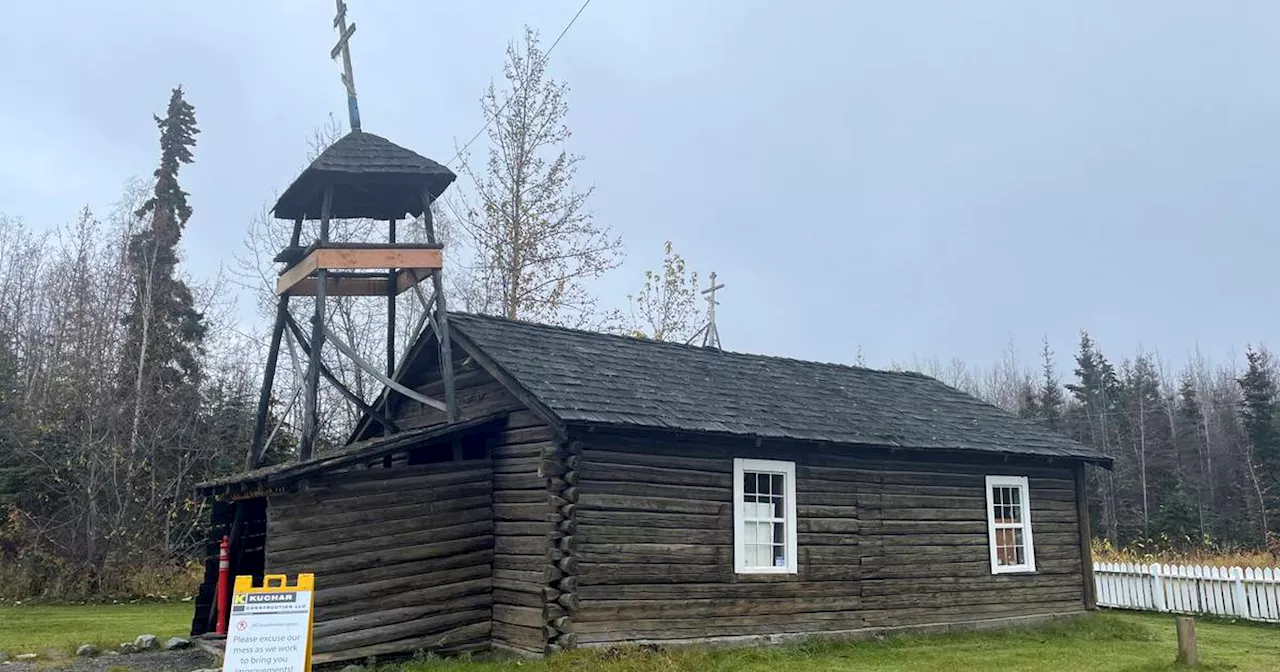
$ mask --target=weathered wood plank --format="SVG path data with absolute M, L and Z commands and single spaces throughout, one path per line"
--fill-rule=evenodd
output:
M 450 611 L 466 610 L 491 606 L 492 596 L 486 592 L 478 591 L 473 593 L 453 596 L 446 602 L 428 601 L 409 606 L 393 608 L 379 608 L 375 606 L 352 615 L 318 622 L 313 626 L 313 635 L 317 640 L 339 634 L 363 630 L 400 623 Z
M 306 532 L 317 532 L 328 529 L 370 524 L 392 519 L 411 518 L 457 511 L 462 511 L 489 506 L 492 500 L 489 495 L 446 500 L 437 502 L 410 504 L 383 508 L 361 508 L 319 517 L 291 518 L 276 518 L 271 522 L 270 535 Z
M 640 563 L 715 564 L 731 562 L 733 551 L 731 546 L 713 546 L 701 544 L 671 544 L 637 543 L 589 544 L 583 543 L 574 555 L 582 562 Z
M 309 547 L 317 541 L 317 536 L 321 536 L 326 543 L 338 544 L 377 537 L 431 529 L 436 525 L 451 524 L 460 524 L 490 520 L 492 516 L 488 507 L 477 507 L 472 509 L 448 513 L 442 516 L 425 515 L 420 517 L 388 520 L 366 525 L 329 529 L 321 535 L 304 533 L 271 535 L 270 548 L 271 553 Z
M 326 472 L 311 478 L 305 491 L 272 496 L 272 505 L 307 500 L 309 496 L 335 498 L 373 494 L 390 489 L 410 489 L 433 488 L 462 483 L 487 481 L 493 464 L 486 459 L 416 465 L 406 464 L 389 469 L 384 467 L 354 468 L 338 472 Z
M 732 518 L 728 509 L 716 514 L 658 513 L 638 511 L 597 510 L 592 508 L 593 500 L 583 501 L 580 496 L 580 509 L 577 513 L 577 524 L 584 530 L 602 530 L 637 527 L 648 528 L 665 528 L 695 531 L 694 534 L 702 534 L 703 530 L 732 530 Z
M 487 622 L 490 617 L 490 608 L 483 608 L 444 612 L 404 622 L 371 627 L 362 630 L 315 638 L 313 652 L 317 654 L 338 651 L 438 633 L 443 633 L 455 628 L 466 625 Z
M 763 582 L 747 581 L 736 583 L 696 583 L 668 584 L 646 583 L 581 585 L 579 591 L 583 610 L 590 609 L 597 600 L 629 600 L 662 602 L 704 599 L 717 599 L 736 600 L 803 597 L 858 597 L 861 590 L 861 583 L 855 580 L 846 582 L 817 582 L 805 581 L 783 582 Z
M 441 557 L 471 552 L 491 548 L 493 542 L 491 534 L 472 538 L 467 538 L 403 548 L 392 548 L 345 556 L 330 557 L 320 560 L 309 561 L 304 565 L 295 566 L 285 562 L 279 562 L 277 568 L 284 573 L 295 573 L 299 571 L 313 572 L 320 575 L 350 571 L 390 564 Z
M 546 553 L 548 546 L 548 541 L 545 535 L 539 536 L 517 536 L 506 535 L 495 537 L 494 544 L 495 555 L 542 555 Z
M 316 653 L 313 657 L 313 666 L 362 659 L 372 656 L 378 656 L 424 650 L 448 653 L 486 649 L 491 626 L 490 620 L 486 619 L 482 621 L 465 625 L 442 632 L 404 638 L 372 645 L 350 648 L 324 653 Z
M 1056 587 L 1075 586 L 1079 579 L 1070 574 L 1036 575 L 1032 578 L 1027 575 L 1012 574 L 996 575 L 989 574 L 969 577 L 939 576 L 929 580 L 929 592 L 933 593 L 995 590 L 1006 591 L 1023 587 Z M 869 579 L 861 582 L 861 591 L 864 598 L 902 594 L 914 595 L 920 593 L 920 582 L 914 578 L 892 578 L 888 579 Z
M 590 459 L 583 462 L 579 470 L 583 481 L 598 481 L 605 482 L 618 481 L 634 483 L 661 483 L 671 485 L 684 485 L 725 489 L 733 489 L 732 473 L 724 470 L 708 471 L 666 466 L 655 466 L 620 463 L 610 463 L 600 460 L 598 453 L 593 453 Z
M 287 501 L 276 502 L 271 505 L 273 515 L 288 518 L 312 517 L 346 512 L 356 508 L 367 510 L 422 503 L 429 504 L 471 497 L 488 495 L 493 490 L 487 473 L 479 478 L 473 477 L 469 482 L 435 486 L 424 486 L 420 489 L 410 488 L 384 490 L 377 494 L 361 494 L 339 497 L 330 497 L 308 491 Z
M 493 504 L 493 512 L 495 521 L 546 521 L 553 508 L 545 501 L 546 497 L 545 493 L 540 493 L 540 498 L 544 501 L 537 503 Z
M 633 495 L 611 495 L 588 492 L 580 495 L 579 503 L 582 510 L 613 511 L 626 511 L 660 513 L 682 513 L 719 516 L 728 512 L 732 509 L 727 497 L 724 501 L 709 501 L 668 497 Z
M 542 607 L 531 607 L 502 604 L 493 604 L 493 621 L 536 628 L 541 628 L 545 623 Z
M 474 552 L 407 562 L 382 565 L 340 573 L 327 574 L 323 577 L 319 591 L 327 590 L 326 586 L 338 588 L 363 584 L 369 584 L 390 579 L 398 579 L 466 567 L 484 566 L 491 563 L 493 556 L 492 549 L 482 549 Z M 272 573 L 277 573 L 275 566 L 270 564 L 270 557 L 268 556 L 268 570 Z
M 273 561 L 290 565 L 298 565 L 344 555 L 352 555 L 396 548 L 406 548 L 459 539 L 469 539 L 485 536 L 492 536 L 492 521 L 486 519 L 478 521 L 454 524 L 450 521 L 441 521 L 442 526 L 423 530 L 376 536 L 332 544 L 317 545 L 272 552 Z
M 664 583 L 697 583 L 723 581 L 732 575 L 731 568 L 721 569 L 713 565 L 689 564 L 662 564 L 652 563 L 642 564 L 591 562 L 582 565 L 579 576 L 580 585 L 585 586 L 597 584 Z
M 615 527 L 595 525 L 585 526 L 580 525 L 578 536 L 582 544 L 611 544 L 632 543 L 677 544 L 696 539 L 701 546 L 731 546 L 733 542 L 733 533 L 731 529 L 691 529 L 648 527 Z
M 579 611 L 574 613 L 573 620 L 578 623 L 650 619 L 675 619 L 730 616 L 772 616 L 826 612 L 854 611 L 860 608 L 862 598 L 855 596 L 823 597 L 802 596 L 779 598 L 736 598 L 687 599 L 667 601 L 642 599 L 638 600 L 597 600 L 583 603 Z
M 685 499 L 702 503 L 722 502 L 727 503 L 732 501 L 732 489 L 727 487 L 703 487 L 688 485 L 669 485 L 660 483 L 634 482 L 596 481 L 590 485 L 589 490 L 592 494 L 603 496 L 614 496 L 640 498 L 656 498 Z
M 326 578 L 314 595 L 318 609 L 355 600 L 374 600 L 387 596 L 394 596 L 418 590 L 445 586 L 470 581 L 490 578 L 491 566 L 487 563 L 470 565 L 434 571 L 398 578 L 360 583 L 338 584 Z
M 584 469 L 588 464 L 605 465 L 628 465 L 670 468 L 712 473 L 720 472 L 728 474 L 731 479 L 733 467 L 732 457 L 689 457 L 681 454 L 662 451 L 660 446 L 649 445 L 645 448 L 636 448 L 641 452 L 630 452 L 596 448 L 594 443 L 587 442 L 587 458 L 584 462 Z
M 494 605 L 507 605 L 536 608 L 540 610 L 544 608 L 545 600 L 540 591 L 537 593 L 526 591 L 518 591 L 499 588 L 494 588 L 492 593 Z
M 1026 604 L 1040 602 L 1068 601 L 1077 598 L 1079 591 L 1077 586 L 1043 586 L 943 592 L 921 592 L 862 597 L 862 607 L 869 609 L 885 609 L 974 605 L 989 604 L 1006 604 L 1013 602 Z
M 536 628 L 512 624 L 494 620 L 492 634 L 494 640 L 517 648 L 536 653 L 543 652 L 546 642 L 546 638 L 542 625 Z

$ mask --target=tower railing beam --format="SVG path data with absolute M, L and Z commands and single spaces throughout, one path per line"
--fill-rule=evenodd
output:
M 449 422 L 456 422 L 459 417 L 456 395 L 451 346 L 449 334 L 445 295 L 440 269 L 434 269 L 431 273 L 436 309 L 435 326 L 439 344 L 439 357 Z M 423 221 L 429 243 L 436 245 L 437 241 L 431 209 L 432 197 L 428 189 L 424 189 L 421 196 L 423 215 Z

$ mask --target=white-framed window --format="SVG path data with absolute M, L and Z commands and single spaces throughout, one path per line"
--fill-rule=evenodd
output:
M 737 573 L 761 573 L 784 574 L 797 572 L 797 550 L 795 468 L 795 462 L 734 458 L 734 482 L 735 568 Z
M 1028 478 L 1019 476 L 986 476 L 986 494 L 991 568 L 992 574 L 1026 572 L 1035 572 L 1035 566 Z

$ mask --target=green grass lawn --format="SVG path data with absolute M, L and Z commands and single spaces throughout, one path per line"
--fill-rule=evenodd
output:
M 851 643 L 812 641 L 777 647 L 734 649 L 674 648 L 649 652 L 632 648 L 575 651 L 540 661 L 510 661 L 424 660 L 389 668 L 406 672 L 660 672 L 687 671 L 726 672 L 828 672 L 851 670 L 911 671 L 954 670 L 1068 670 L 1148 672 L 1173 669 L 1176 641 L 1172 616 L 1107 612 L 1073 621 L 1011 631 L 924 636 L 906 636 Z M 189 603 L 152 603 L 124 605 L 0 606 L 0 650 L 11 655 L 30 652 L 66 657 L 77 645 L 87 642 L 112 647 L 143 633 L 155 634 L 162 639 L 188 631 L 192 608 Z M 1280 627 L 1199 619 L 1197 627 L 1203 670 L 1280 670 Z
M 154 634 L 162 641 L 175 635 L 184 635 L 189 632 L 193 611 L 192 603 L 172 602 L 107 605 L 66 605 L 0 606 L 0 651 L 12 656 L 24 653 L 38 653 L 45 657 L 70 655 L 79 644 L 89 643 L 105 648 L 113 648 L 142 634 Z
M 706 650 L 702 649 L 575 651 L 542 661 L 476 662 L 428 660 L 401 665 L 403 672 L 577 672 L 657 672 L 680 671 L 719 672 L 827 672 L 855 670 L 912 671 L 1016 670 L 1151 671 L 1179 669 L 1172 662 L 1176 654 L 1176 639 L 1172 616 L 1104 613 L 1073 621 L 1005 632 L 893 637 L 882 640 L 851 643 L 811 642 L 770 648 Z M 1280 670 L 1280 627 L 1198 620 L 1196 628 L 1203 670 Z

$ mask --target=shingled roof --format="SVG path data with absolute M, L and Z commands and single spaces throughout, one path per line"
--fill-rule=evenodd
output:
M 739 353 L 547 326 L 484 316 L 450 313 L 450 320 L 464 346 L 477 348 L 564 424 L 604 425 L 702 432 L 752 437 L 933 450 L 974 451 L 1080 459 L 1107 464 L 1110 457 L 919 373 L 890 371 Z
M 330 211 L 333 218 L 364 218 L 387 219 L 420 215 L 422 211 L 421 196 L 424 188 L 429 190 L 432 199 L 440 195 L 456 177 L 447 167 L 371 133 L 354 131 L 343 137 L 325 150 L 281 195 L 273 209 L 277 217 L 287 219 L 319 219 L 324 188 L 331 186 L 335 189 Z

